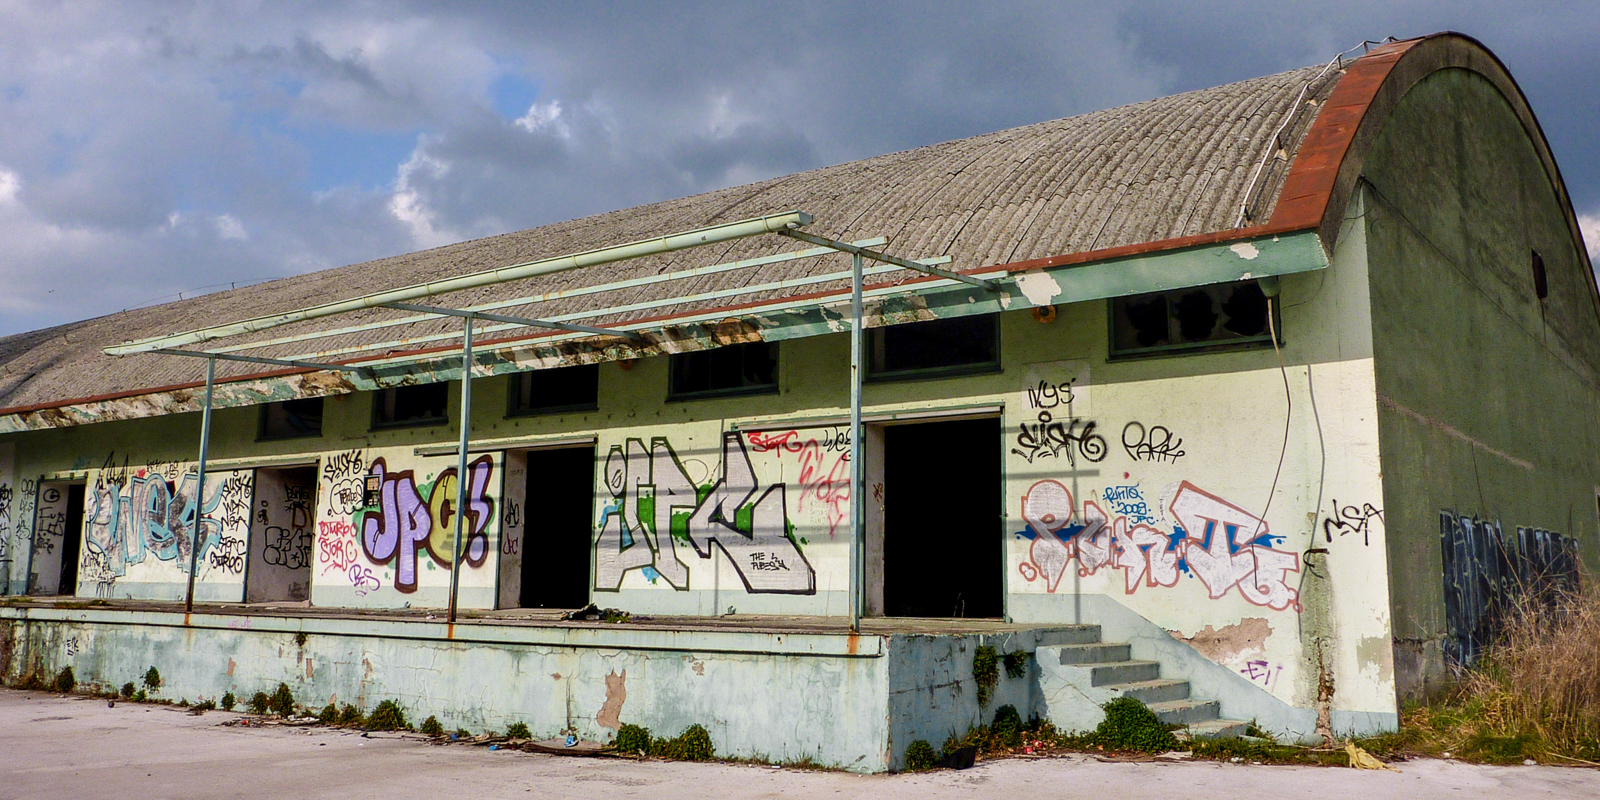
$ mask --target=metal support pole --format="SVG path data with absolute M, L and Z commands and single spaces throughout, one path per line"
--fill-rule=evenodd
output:
M 450 591 L 448 613 L 448 622 L 454 624 L 457 614 L 457 603 L 466 515 L 467 494 L 470 481 L 468 474 L 468 453 L 471 405 L 472 354 L 473 319 L 469 317 L 464 319 L 465 325 L 463 345 L 459 444 L 457 470 L 457 488 L 455 502 L 455 524 L 452 566 L 450 576 Z
M 858 632 L 863 603 L 864 565 L 864 479 L 862 413 L 862 391 L 864 344 L 862 287 L 863 281 L 863 256 L 858 253 L 853 255 L 851 309 L 852 314 L 851 335 L 850 436 L 851 486 L 849 494 L 851 521 L 850 560 L 850 627 L 853 632 Z
M 191 553 L 185 603 L 185 614 L 190 614 L 193 610 L 200 535 L 204 524 L 207 465 L 215 373 L 215 358 L 207 358 L 207 364 L 205 388 L 201 422 L 201 433 L 197 469 L 196 506 L 191 543 Z

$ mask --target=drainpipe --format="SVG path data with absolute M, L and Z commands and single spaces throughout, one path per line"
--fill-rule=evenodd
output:
M 449 594 L 448 623 L 452 625 L 456 622 L 459 584 L 466 513 L 466 505 L 469 481 L 468 471 L 468 442 L 470 425 L 472 361 L 473 317 L 466 317 L 465 321 L 462 357 L 462 381 L 459 434 L 454 542 Z
M 205 488 L 212 409 L 216 358 L 207 358 L 206 378 L 201 423 L 201 433 L 197 468 L 196 507 L 191 544 L 191 558 L 186 590 L 185 609 L 186 618 L 193 611 L 200 533 L 204 524 Z
M 850 630 L 859 633 L 859 621 L 862 610 L 864 545 L 863 505 L 864 477 L 862 415 L 862 363 L 864 351 L 863 313 L 862 304 L 863 259 L 860 253 L 853 254 L 851 309 L 852 317 L 851 338 L 850 434 L 851 487 L 849 492 L 851 523 L 850 558 Z

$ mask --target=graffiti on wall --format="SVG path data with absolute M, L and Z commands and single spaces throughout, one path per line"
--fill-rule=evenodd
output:
M 1152 425 L 1148 427 L 1138 421 L 1131 421 L 1125 425 L 1122 434 L 1122 444 L 1129 458 L 1135 461 L 1174 463 L 1186 455 L 1182 447 L 1184 441 L 1163 425 Z
M 1327 543 L 1332 543 L 1336 532 L 1341 538 L 1352 533 L 1360 534 L 1364 545 L 1370 545 L 1370 537 L 1374 521 L 1381 523 L 1383 519 L 1383 512 L 1369 503 L 1364 503 L 1359 507 L 1353 504 L 1341 505 L 1335 498 L 1332 502 L 1332 510 L 1323 521 L 1323 530 Z
M 359 542 L 363 555 L 373 564 L 394 566 L 394 588 L 406 594 L 417 590 L 419 553 L 426 553 L 437 566 L 449 569 L 454 553 L 458 485 L 457 470 L 453 467 L 441 471 L 432 482 L 418 485 L 413 470 L 390 471 L 384 458 L 373 459 L 367 474 L 376 477 L 381 484 L 378 506 L 358 511 Z M 485 454 L 469 464 L 461 560 L 473 568 L 483 565 L 488 553 L 488 527 L 493 517 L 495 500 L 489 495 L 494 460 Z
M 1182 574 L 1199 580 L 1214 600 L 1236 589 L 1248 602 L 1277 610 L 1300 609 L 1297 590 L 1291 586 L 1290 573 L 1300 572 L 1299 554 L 1272 548 L 1273 538 L 1265 521 L 1243 509 L 1188 482 L 1181 482 L 1167 506 L 1175 522 L 1166 530 L 1155 527 L 1137 487 L 1118 487 L 1105 493 L 1108 503 L 1145 510 L 1139 514 L 1108 513 L 1095 501 L 1086 501 L 1080 514 L 1066 485 L 1054 480 L 1041 480 L 1032 485 L 1022 499 L 1022 516 L 1028 527 L 1018 535 L 1031 541 L 1027 557 L 1018 568 L 1027 581 L 1044 580 L 1046 590 L 1055 593 L 1070 564 L 1076 560 L 1079 577 L 1090 577 L 1101 569 L 1123 570 L 1125 593 L 1134 594 L 1139 588 L 1174 587 Z
M 1446 620 L 1445 655 L 1455 666 L 1472 666 L 1502 630 L 1504 616 L 1525 596 L 1548 598 L 1578 589 L 1580 579 L 1577 540 L 1547 530 L 1519 526 L 1512 538 L 1504 535 L 1500 520 L 1487 520 L 1440 511 L 1440 529 Z
M 815 572 L 801 551 L 789 525 L 784 482 L 763 486 L 757 478 L 744 439 L 739 433 L 725 433 L 722 438 L 722 474 L 713 484 L 695 485 L 666 437 L 652 437 L 648 450 L 641 439 L 633 438 L 610 448 L 603 477 L 614 501 L 605 511 L 596 544 L 596 591 L 618 591 L 627 571 L 642 570 L 649 577 L 658 576 L 680 592 L 689 590 L 689 576 L 685 558 L 691 553 L 704 560 L 720 550 L 732 565 L 749 593 L 815 594 Z
M 225 476 L 208 474 L 204 503 L 198 502 L 198 472 L 170 466 L 129 469 L 125 463 L 119 467 L 109 456 L 86 497 L 84 550 L 79 568 L 85 580 L 96 585 L 97 593 L 104 594 L 133 566 L 147 561 L 167 562 L 183 575 L 189 572 L 192 542 L 199 539 L 193 561 L 211 571 L 235 575 L 243 573 L 245 540 L 241 532 L 247 526 L 252 479 L 250 472 L 235 471 Z
M 263 560 L 268 564 L 286 569 L 297 570 L 308 568 L 311 564 L 313 544 L 310 530 L 311 502 L 310 493 L 307 487 L 295 484 L 287 484 L 284 488 L 285 492 L 284 509 L 287 525 L 266 525 L 264 529 Z M 258 520 L 264 523 L 273 518 L 267 500 L 261 500 L 262 508 L 258 510 Z
M 746 434 L 751 450 L 757 453 L 773 453 L 782 458 L 786 454 L 794 454 L 799 462 L 799 494 L 796 511 L 804 511 L 809 505 L 819 505 L 824 509 L 830 538 L 835 536 L 840 525 L 848 521 L 850 502 L 850 432 L 845 426 L 825 429 L 820 436 L 805 436 L 798 430 L 775 432 L 750 431 Z

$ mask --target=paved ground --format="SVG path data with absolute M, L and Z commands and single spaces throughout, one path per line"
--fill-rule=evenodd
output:
M 215 711 L 198 717 L 165 707 L 126 704 L 0 689 L 0 800 L 19 798 L 212 798 L 257 797 L 337 798 L 410 797 L 512 798 L 740 798 L 861 796 L 884 800 L 956 797 L 1054 798 L 1091 797 L 1146 798 L 1359 798 L 1363 800 L 1490 797 L 1499 800 L 1600 797 L 1600 770 L 1529 767 L 1493 768 L 1430 760 L 1401 764 L 1399 774 L 1325 768 L 1252 767 L 1217 764 L 1107 764 L 1078 757 L 988 762 L 966 771 L 884 776 L 868 776 L 744 766 L 566 758 L 464 746 L 435 746 L 413 740 L 309 728 L 237 728 L 218 725 L 236 716 Z

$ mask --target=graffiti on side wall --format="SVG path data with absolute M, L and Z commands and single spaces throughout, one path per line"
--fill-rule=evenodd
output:
M 1445 655 L 1453 665 L 1471 667 L 1501 632 L 1505 616 L 1526 596 L 1546 599 L 1578 589 L 1580 562 L 1575 539 L 1543 529 L 1518 526 L 1513 537 L 1505 536 L 1500 521 L 1459 516 L 1447 510 L 1439 513 L 1446 620 Z
M 1182 574 L 1198 580 L 1216 600 L 1235 590 L 1249 602 L 1277 610 L 1300 609 L 1297 592 L 1289 575 L 1300 571 L 1299 554 L 1272 548 L 1273 538 L 1265 521 L 1241 508 L 1186 481 L 1179 485 L 1167 507 L 1175 521 L 1168 531 L 1155 527 L 1137 487 L 1117 487 L 1104 495 L 1113 508 L 1133 508 L 1138 514 L 1109 513 L 1095 501 L 1085 501 L 1080 515 L 1068 488 L 1056 480 L 1041 480 L 1032 485 L 1022 500 L 1022 515 L 1028 527 L 1019 535 L 1031 541 L 1028 556 L 1018 569 L 1026 580 L 1043 580 L 1047 591 L 1054 593 L 1074 560 L 1080 577 L 1090 577 L 1102 569 L 1123 570 L 1125 593 L 1134 594 L 1139 588 L 1174 587 Z
M 204 504 L 198 502 L 198 472 L 191 470 L 180 474 L 178 469 L 118 468 L 109 457 L 85 501 L 85 546 L 80 565 L 81 574 L 103 595 L 130 567 L 150 559 L 169 563 L 183 575 L 189 572 L 192 542 L 198 539 L 198 552 L 192 558 L 195 564 L 228 574 L 243 574 L 245 538 L 232 534 L 247 526 L 252 478 L 249 473 L 236 471 L 217 480 L 208 475 Z
M 420 553 L 425 553 L 440 567 L 449 568 L 454 554 L 458 481 L 455 467 L 442 470 L 431 484 L 417 484 L 413 470 L 390 471 L 383 457 L 372 460 L 368 474 L 377 477 L 381 486 L 378 506 L 358 512 L 361 551 L 371 563 L 394 566 L 394 588 L 405 593 L 416 592 Z M 487 530 L 494 512 L 494 501 L 489 494 L 494 460 L 485 454 L 469 464 L 461 559 L 471 567 L 481 566 L 489 553 Z
M 606 460 L 604 478 L 615 502 L 606 509 L 596 544 L 596 591 L 618 591 L 628 570 L 648 570 L 679 591 L 689 590 L 688 555 L 708 560 L 719 549 L 733 566 L 749 593 L 815 594 L 815 573 L 793 537 L 787 514 L 784 482 L 762 486 L 756 476 L 743 439 L 739 433 L 724 433 L 722 440 L 722 476 L 712 484 L 696 486 L 666 437 L 652 437 L 648 451 L 641 439 L 628 439 L 624 445 L 613 445 Z
M 1360 534 L 1364 545 L 1370 545 L 1370 538 L 1374 522 L 1383 523 L 1383 512 L 1368 502 L 1358 507 L 1352 504 L 1341 505 L 1335 498 L 1332 502 L 1332 510 L 1323 521 L 1323 530 L 1327 543 L 1333 543 L 1335 532 L 1342 538 L 1349 534 Z
M 774 453 L 781 459 L 787 454 L 795 454 L 799 463 L 799 494 L 796 511 L 803 511 L 810 505 L 819 505 L 824 509 L 830 537 L 836 536 L 840 526 L 848 521 L 850 502 L 850 436 L 848 427 L 835 427 L 824 431 L 820 436 L 807 436 L 798 430 L 775 432 L 750 431 L 746 434 L 751 450 L 757 453 Z

